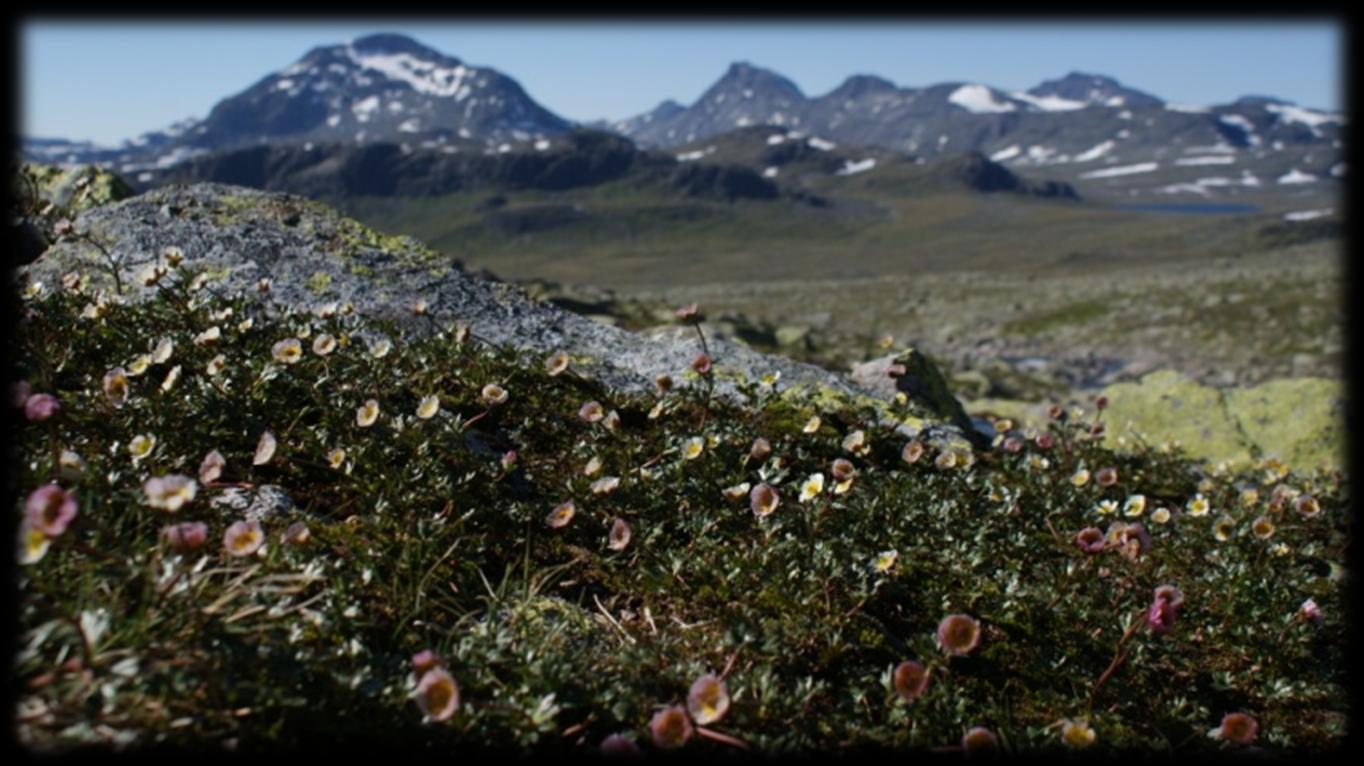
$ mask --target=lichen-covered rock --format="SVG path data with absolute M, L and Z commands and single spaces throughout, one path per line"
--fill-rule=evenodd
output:
M 882 395 L 893 396 L 895 392 L 903 392 L 910 400 L 922 405 L 934 416 L 954 425 L 973 441 L 980 443 L 985 438 L 975 427 L 961 404 L 953 395 L 944 376 L 930 359 L 920 351 L 910 348 L 895 354 L 855 365 L 850 374 L 851 379 L 863 387 Z M 903 373 L 892 378 L 889 373 L 895 364 L 903 367 Z
M 164 249 L 173 246 L 183 251 L 184 267 L 210 275 L 209 289 L 252 296 L 267 310 L 350 303 L 358 314 L 401 321 L 416 332 L 429 332 L 437 324 L 449 327 L 456 321 L 467 321 L 476 339 L 546 355 L 562 349 L 573 357 L 576 369 L 613 388 L 630 393 L 650 392 L 658 375 L 668 373 L 681 385 L 690 384 L 686 372 L 700 345 L 694 328 L 676 325 L 641 334 L 624 331 L 534 300 L 517 287 L 466 273 L 457 262 L 408 237 L 382 235 L 321 204 L 288 195 L 215 184 L 160 188 L 121 202 L 85 211 L 75 225 L 103 244 L 118 262 L 131 299 L 146 298 L 158 288 L 139 285 L 134 276 L 157 261 Z M 839 374 L 781 357 L 765 355 L 717 338 L 708 344 L 715 363 L 715 391 L 721 396 L 741 396 L 734 381 L 780 372 L 782 387 L 804 388 L 851 398 L 870 393 Z M 113 289 L 103 256 L 88 243 L 64 240 L 26 269 L 31 279 L 56 284 L 72 270 L 89 276 L 91 289 Z M 426 316 L 413 316 L 412 307 L 418 301 L 426 302 Z M 269 279 L 270 288 L 262 293 L 256 288 L 261 279 Z
M 95 166 L 76 166 L 72 167 L 27 163 L 22 168 L 23 174 L 33 181 L 33 189 L 42 200 L 76 213 L 131 197 L 135 191 L 122 178 L 106 169 Z M 20 178 L 19 183 L 23 185 L 24 181 Z
M 1305 469 L 1328 466 L 1344 467 L 1345 463 L 1345 410 L 1343 386 L 1340 381 L 1321 378 L 1295 378 L 1269 381 L 1254 387 L 1228 390 L 1224 395 L 1229 413 L 1236 419 L 1241 431 L 1258 449 L 1262 457 L 1275 457 L 1290 467 Z
M 227 489 L 209 501 L 210 506 L 220 510 L 235 518 L 239 517 L 264 523 L 284 518 L 297 508 L 285 489 L 276 485 L 261 485 L 250 489 L 234 487 Z
M 1109 426 L 1105 437 L 1109 446 L 1116 446 L 1118 440 L 1140 438 L 1153 445 L 1177 440 L 1189 455 L 1213 463 L 1227 462 L 1231 467 L 1242 467 L 1259 458 L 1276 457 L 1293 468 L 1304 470 L 1343 463 L 1343 399 L 1339 382 L 1314 378 L 1275 380 L 1251 388 L 1217 389 L 1201 385 L 1173 371 L 1160 371 L 1146 375 L 1140 382 L 1115 384 L 1103 390 L 1110 403 L 1105 419 Z

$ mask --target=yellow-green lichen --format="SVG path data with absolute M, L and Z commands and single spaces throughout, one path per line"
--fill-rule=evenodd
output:
M 305 283 L 308 290 L 316 294 L 324 294 L 329 288 L 332 281 L 332 276 L 328 273 L 319 271 L 312 274 Z
M 1143 439 L 1154 446 L 1170 440 L 1178 441 L 1189 455 L 1213 463 L 1225 462 L 1233 468 L 1245 467 L 1259 458 L 1274 456 L 1296 469 L 1303 470 L 1340 463 L 1343 450 L 1343 401 L 1339 382 L 1314 378 L 1275 380 L 1254 387 L 1224 391 L 1200 385 L 1173 371 L 1161 371 L 1149 374 L 1138 383 L 1113 384 L 1103 391 L 1109 400 L 1107 443 L 1115 447 L 1120 439 Z

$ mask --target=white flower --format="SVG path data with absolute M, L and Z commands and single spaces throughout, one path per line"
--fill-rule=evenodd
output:
M 146 354 L 142 354 L 129 363 L 127 370 L 127 375 L 131 377 L 138 377 L 145 373 L 151 363 L 151 357 Z
M 215 377 L 223 372 L 226 365 L 226 358 L 224 354 L 218 354 L 207 364 L 206 369 L 207 374 L 211 377 Z
M 682 448 L 682 454 L 685 460 L 694 460 L 703 453 L 705 441 L 700 437 L 691 437 L 684 442 Z
M 356 423 L 361 427 L 368 427 L 373 425 L 377 419 L 380 411 L 379 403 L 374 398 L 366 401 L 364 405 L 357 409 Z
M 151 478 L 144 483 L 144 491 L 147 497 L 147 503 L 152 507 L 171 512 L 178 511 L 181 507 L 195 498 L 197 493 L 197 483 L 189 477 L 178 474 Z
M 614 490 L 619 485 L 620 479 L 616 477 L 605 477 L 596 481 L 591 484 L 591 491 L 595 494 L 607 494 Z
M 1124 504 L 1124 515 L 1130 518 L 1140 517 L 1144 513 L 1146 505 L 1146 499 L 1144 495 L 1140 494 L 1136 494 L 1129 497 Z
M 392 343 L 388 338 L 380 337 L 369 342 L 369 352 L 376 359 L 385 357 L 390 351 L 392 347 Z
M 215 342 L 221 338 L 221 330 L 219 326 L 214 325 L 198 335 L 194 340 L 195 345 L 203 345 Z
M 876 558 L 874 564 L 875 570 L 879 573 L 884 573 L 889 571 L 894 565 L 898 558 L 898 552 L 894 550 L 888 550 L 879 554 Z
M 273 457 L 275 453 L 277 445 L 276 437 L 268 430 L 261 435 L 253 457 L 253 465 L 262 465 L 268 463 Z
M 1207 515 L 1211 511 L 1210 503 L 1205 499 L 1201 493 L 1195 495 L 1195 497 L 1189 501 L 1187 508 L 1189 515 L 1195 517 L 1199 517 Z
M 416 411 L 417 416 L 422 419 L 431 419 L 439 410 L 440 403 L 437 395 L 433 394 L 427 396 L 422 399 Z
M 177 365 L 169 371 L 161 386 L 162 391 L 168 392 L 174 387 L 181 373 L 182 365 Z
M 137 435 L 129 442 L 128 449 L 135 462 L 149 455 L 155 446 L 157 440 L 155 436 L 151 435 Z
M 160 364 L 168 361 L 173 352 L 174 344 L 171 338 L 167 337 L 161 338 L 151 354 L 151 361 L 156 364 Z
M 823 491 L 824 483 L 824 477 L 822 473 L 815 473 L 806 480 L 802 485 L 799 501 L 803 503 L 807 502 L 817 496 Z

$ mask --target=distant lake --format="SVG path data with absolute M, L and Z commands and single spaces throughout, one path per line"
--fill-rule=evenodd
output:
M 1260 211 L 1260 206 L 1246 203 L 1147 203 L 1145 204 L 1120 204 L 1111 206 L 1111 209 L 1140 212 L 1149 212 L 1194 215 L 1255 213 Z

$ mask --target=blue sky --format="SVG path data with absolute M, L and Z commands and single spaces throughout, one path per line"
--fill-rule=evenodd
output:
M 21 129 L 25 135 L 90 140 L 110 145 L 187 117 L 205 117 L 214 104 L 295 61 L 315 46 L 342 43 L 377 30 L 403 33 L 470 64 L 493 67 L 516 79 L 541 105 L 571 120 L 618 119 L 646 111 L 667 97 L 689 105 L 734 61 L 746 60 L 788 76 L 808 95 L 824 94 L 855 72 L 879 75 L 905 87 L 952 81 L 972 81 L 1018 91 L 1074 70 L 1104 74 L 1165 99 L 1190 104 L 1224 103 L 1246 94 L 1272 95 L 1315 108 L 1338 110 L 1343 107 L 1343 24 L 1331 18 L 1255 22 L 1119 21 L 946 22 L 894 18 L 872 21 L 707 21 L 505 22 L 447 19 L 279 21 L 101 22 L 31 17 L 21 27 Z

